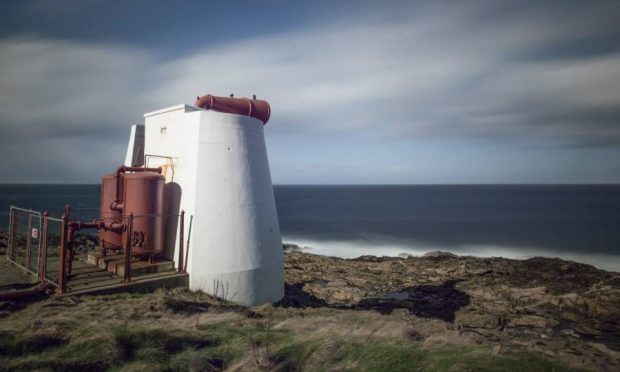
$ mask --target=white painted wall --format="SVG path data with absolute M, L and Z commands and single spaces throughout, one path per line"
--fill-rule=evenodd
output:
M 145 140 L 144 133 L 144 125 L 132 125 L 131 128 L 129 141 L 124 164 L 126 166 L 142 166 L 144 159 L 143 155 L 144 153 L 144 144 Z
M 188 232 L 190 216 L 194 216 L 189 250 L 188 271 L 190 275 L 190 288 L 198 289 L 241 304 L 251 306 L 280 300 L 284 292 L 284 274 L 282 245 L 264 138 L 262 122 L 254 118 L 199 109 L 192 106 L 182 105 L 145 114 L 145 152 L 149 167 L 166 165 L 168 209 L 177 205 L 175 194 L 180 187 L 180 208 L 186 211 L 185 236 Z M 174 250 L 166 252 L 169 258 L 178 260 L 178 242 Z M 155 158 L 148 155 L 166 156 L 171 158 Z

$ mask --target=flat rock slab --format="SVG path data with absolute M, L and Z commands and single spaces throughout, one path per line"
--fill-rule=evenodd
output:
M 589 265 L 553 258 L 533 258 L 525 260 L 460 256 L 438 252 L 422 257 L 386 257 L 364 256 L 354 259 L 343 259 L 305 253 L 288 244 L 285 256 L 286 294 L 280 306 L 289 307 L 328 307 L 342 309 L 372 310 L 386 315 L 398 309 L 406 310 L 412 318 L 444 321 L 452 329 L 485 340 L 510 345 L 509 349 L 523 349 L 583 360 L 594 359 L 597 365 L 620 366 L 620 273 L 604 271 Z

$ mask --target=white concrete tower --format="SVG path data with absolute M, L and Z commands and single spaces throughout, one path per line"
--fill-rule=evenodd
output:
M 284 293 L 284 271 L 282 243 L 266 151 L 262 121 L 253 117 L 213 111 L 186 105 L 181 105 L 145 114 L 144 147 L 145 167 L 163 166 L 166 179 L 166 195 L 167 213 L 176 213 L 185 209 L 185 236 L 188 237 L 191 216 L 193 215 L 187 266 L 191 289 L 204 291 L 218 297 L 248 306 L 252 306 L 280 300 Z M 176 260 L 178 255 L 177 223 L 169 223 L 165 229 L 170 249 L 165 253 L 168 258 Z M 133 155 L 140 141 L 135 139 L 128 150 Z M 139 133 L 135 128 L 131 133 Z

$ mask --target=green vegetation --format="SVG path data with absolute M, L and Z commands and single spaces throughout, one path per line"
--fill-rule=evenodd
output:
M 420 343 L 412 341 L 360 340 L 347 339 L 340 336 L 313 336 L 297 335 L 289 331 L 271 328 L 266 321 L 244 324 L 219 323 L 199 326 L 191 331 L 178 329 L 144 328 L 118 326 L 105 329 L 85 328 L 72 330 L 70 337 L 60 334 L 55 335 L 35 333 L 21 335 L 6 333 L 2 334 L 0 348 L 1 354 L 0 361 L 2 370 L 145 370 L 217 370 L 229 368 L 236 364 L 256 370 L 300 370 L 431 371 L 471 370 L 508 371 L 563 371 L 568 369 L 561 365 L 527 354 L 505 357 L 493 355 L 488 347 L 460 347 L 453 345 L 425 349 Z
M 491 344 L 477 345 L 446 342 L 436 346 L 425 345 L 420 337 L 410 337 L 400 328 L 383 327 L 399 320 L 371 312 L 327 309 L 289 309 L 269 307 L 248 309 L 216 300 L 202 293 L 183 290 L 175 290 L 144 294 L 119 294 L 104 296 L 64 297 L 51 298 L 9 311 L 0 320 L 0 371 L 72 371 L 76 370 L 155 371 L 245 370 L 310 371 L 344 370 L 379 371 L 485 371 L 564 371 L 570 369 L 549 359 L 528 354 L 496 355 Z M 376 328 L 376 322 L 386 322 Z
M 416 343 L 408 342 L 382 341 L 373 341 L 369 342 L 345 342 L 328 358 L 312 368 L 318 370 L 326 370 L 330 369 L 341 370 L 390 371 L 522 371 L 572 371 L 565 366 L 536 357 L 530 354 L 525 354 L 509 357 L 493 355 L 489 347 L 459 347 L 454 345 L 431 348 L 425 348 Z

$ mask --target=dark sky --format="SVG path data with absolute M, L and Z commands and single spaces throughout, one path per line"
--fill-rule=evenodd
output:
M 620 175 L 620 1 L 469 1 L 465 2 L 417 1 L 284 1 L 210 2 L 156 1 L 6 1 L 0 2 L 0 160 L 0 183 L 95 183 L 123 161 L 130 125 L 141 122 L 145 112 L 182 103 L 192 103 L 195 96 L 205 94 L 249 96 L 255 94 L 270 101 L 274 113 L 265 131 L 274 183 L 330 184 L 362 183 L 619 183 Z

